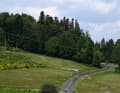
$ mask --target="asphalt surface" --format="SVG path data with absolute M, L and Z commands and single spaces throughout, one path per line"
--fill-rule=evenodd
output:
M 110 70 L 114 68 L 113 66 L 109 66 L 105 67 L 101 69 L 93 70 L 86 72 L 84 72 L 80 74 L 73 77 L 64 83 L 65 84 L 61 87 L 61 91 L 64 93 L 76 93 L 74 89 L 75 84 L 80 80 L 86 77 L 100 72 L 104 72 L 108 70 Z

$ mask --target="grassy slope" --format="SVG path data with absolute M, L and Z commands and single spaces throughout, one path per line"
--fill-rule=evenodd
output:
M 78 83 L 76 86 L 77 93 L 120 93 L 120 74 L 116 73 L 112 71 L 107 72 L 101 73 L 91 76 L 92 77 L 88 77 Z
M 22 54 L 14 52 L 6 51 L 0 51 L 0 70 L 13 69 L 28 68 L 35 67 L 39 67 L 37 66 L 41 67 L 41 64 L 36 63 L 32 61 L 29 57 L 27 57 Z
M 79 71 L 79 73 L 84 71 L 90 70 L 95 68 L 90 67 L 80 64 L 77 63 L 73 61 L 67 60 L 51 57 L 44 56 L 30 53 L 20 52 L 14 52 L 15 55 L 15 53 L 18 54 L 23 55 L 31 59 L 33 62 L 41 64 L 41 67 L 39 68 L 31 68 L 27 69 L 25 68 L 21 69 L 7 70 L 0 71 L 0 87 L 18 88 L 40 88 L 42 84 L 51 83 L 57 85 L 59 87 L 68 79 L 73 75 L 78 73 L 78 72 L 68 70 L 64 70 L 67 68 L 68 69 L 78 69 Z M 0 89 L 2 90 L 4 91 L 4 89 Z M 4 92 L 6 93 L 8 93 L 9 92 Z M 14 60 L 14 59 L 15 58 L 11 59 Z M 22 93 L 24 92 L 19 92 Z M 4 93 L 3 91 L 2 93 Z M 27 93 L 26 91 L 25 93 Z
M 24 89 L 25 90 L 21 89 L 23 90 L 17 89 L 12 89 L 4 88 L 0 88 L 0 93 L 39 93 L 39 92 L 34 90 L 30 90 Z

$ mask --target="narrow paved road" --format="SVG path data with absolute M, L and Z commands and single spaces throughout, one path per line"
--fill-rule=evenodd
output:
M 74 85 L 80 80 L 87 76 L 92 75 L 97 73 L 102 72 L 113 69 L 115 67 L 111 66 L 106 66 L 108 67 L 105 67 L 101 69 L 93 70 L 86 72 L 84 72 L 80 74 L 73 77 L 64 83 L 64 84 L 61 89 L 62 92 L 65 93 L 75 93 L 74 89 Z

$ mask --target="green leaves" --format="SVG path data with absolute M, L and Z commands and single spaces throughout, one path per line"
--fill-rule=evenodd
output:
M 102 54 L 105 58 L 105 59 L 109 61 L 111 60 L 110 58 L 114 44 L 113 40 L 109 40 L 107 43 L 104 39 L 99 43 L 94 44 L 94 42 L 92 41 L 90 36 L 88 32 L 83 32 L 85 31 L 81 29 L 78 21 L 73 19 L 69 20 L 71 19 L 65 17 L 62 19 L 60 19 L 56 17 L 55 18 L 49 15 L 47 15 L 42 11 L 38 20 L 38 21 L 33 18 L 32 16 L 25 14 L 10 14 L 9 16 L 9 13 L 0 13 L 0 45 L 10 47 L 14 47 L 23 49 L 27 51 L 38 53 L 46 54 L 51 56 L 55 56 L 69 59 L 76 60 L 83 63 L 88 64 L 93 64 L 97 58 L 97 57 L 101 56 L 101 53 L 98 52 L 102 52 Z M 95 52 L 97 51 L 93 49 L 97 49 L 99 51 Z
M 49 40 L 45 42 L 45 48 L 46 52 L 50 55 L 54 55 L 55 56 L 57 54 L 58 50 L 59 42 L 57 37 L 52 37 L 48 39 Z
M 101 63 L 105 61 L 104 55 L 102 54 L 103 53 L 98 50 L 94 50 L 93 63 L 94 66 L 99 67 L 100 67 L 100 63 Z
M 118 39 L 113 49 L 112 56 L 111 55 L 112 61 L 113 63 L 117 63 L 120 67 L 120 39 Z

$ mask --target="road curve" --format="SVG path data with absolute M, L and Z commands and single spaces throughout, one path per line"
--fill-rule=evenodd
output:
M 75 93 L 74 88 L 75 84 L 80 80 L 90 75 L 96 74 L 97 73 L 102 72 L 113 69 L 115 67 L 111 66 L 106 66 L 108 67 L 105 67 L 101 69 L 93 70 L 81 73 L 80 74 L 75 76 L 71 78 L 67 81 L 66 81 L 62 87 L 61 86 L 61 91 L 64 93 Z

